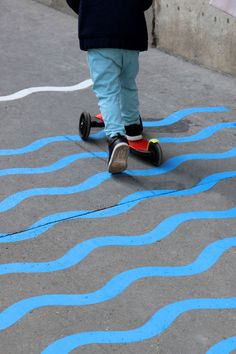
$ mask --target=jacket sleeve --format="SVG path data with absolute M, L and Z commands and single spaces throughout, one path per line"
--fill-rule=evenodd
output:
M 78 14 L 79 12 L 79 4 L 80 0 L 66 0 L 67 3 L 72 10 Z
M 144 7 L 144 11 L 145 11 L 150 8 L 153 2 L 153 0 L 142 0 L 143 2 Z

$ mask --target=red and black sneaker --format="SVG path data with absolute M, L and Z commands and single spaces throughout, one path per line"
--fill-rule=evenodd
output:
M 127 139 L 131 141 L 134 141 L 142 139 L 143 126 L 141 116 L 140 119 L 140 123 L 138 124 L 134 124 L 127 126 L 125 126 L 126 136 Z
M 108 171 L 113 174 L 122 172 L 123 171 L 127 168 L 127 165 L 129 150 L 128 142 L 125 136 L 119 134 L 111 138 L 108 138 L 109 155 L 108 162 Z

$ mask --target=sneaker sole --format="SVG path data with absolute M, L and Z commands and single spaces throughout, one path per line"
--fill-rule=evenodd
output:
M 120 143 L 115 146 L 108 164 L 108 171 L 113 174 L 122 172 L 123 171 L 127 168 L 127 163 L 129 151 L 129 147 L 128 144 L 124 143 Z
M 135 141 L 143 139 L 143 137 L 141 133 L 140 135 L 134 136 L 130 136 L 126 135 L 127 140 L 131 141 Z

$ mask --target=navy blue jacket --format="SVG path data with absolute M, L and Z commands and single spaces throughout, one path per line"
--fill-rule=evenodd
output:
M 148 49 L 148 39 L 147 28 L 144 13 L 152 4 L 152 0 L 66 0 L 68 4 L 79 16 L 79 30 L 80 48 L 85 51 L 89 49 L 98 48 L 116 48 L 143 51 Z

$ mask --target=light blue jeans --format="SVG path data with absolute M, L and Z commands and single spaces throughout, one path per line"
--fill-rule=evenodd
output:
M 98 99 L 99 107 L 105 123 L 105 133 L 109 138 L 118 134 L 125 135 L 124 125 L 139 124 L 139 116 L 140 118 L 138 91 L 135 80 L 139 70 L 139 51 L 116 49 L 92 49 L 88 51 L 88 61 L 91 77 L 94 84 L 93 89 Z

